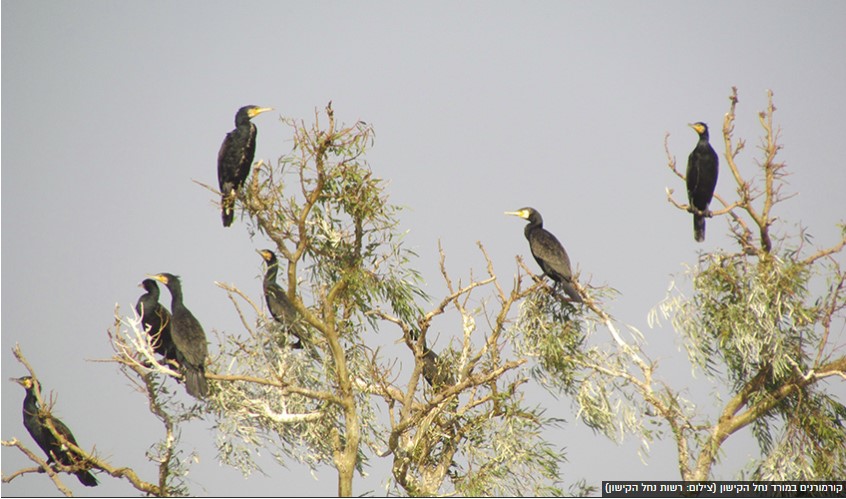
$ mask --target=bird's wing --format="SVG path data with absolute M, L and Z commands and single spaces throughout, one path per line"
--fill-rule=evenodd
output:
M 188 312 L 187 316 L 181 317 L 178 325 L 175 321 L 171 323 L 171 336 L 174 344 L 181 355 L 186 359 L 188 363 L 196 366 L 200 366 L 204 364 L 208 349 L 205 335 L 199 322 Z
M 718 156 L 709 143 L 707 148 L 697 148 L 692 151 L 689 157 L 688 166 L 686 173 L 686 180 L 689 202 L 701 210 L 705 210 L 712 199 L 717 180 L 718 166 Z
M 275 319 L 282 321 L 292 321 L 296 312 L 289 300 L 286 293 L 277 285 L 272 285 L 267 287 L 266 294 L 269 308 Z
M 251 121 L 250 126 L 250 130 L 244 148 L 242 159 L 240 165 L 243 171 L 239 173 L 245 181 L 253 162 L 255 153 L 256 145 L 257 127 Z
M 232 177 L 234 173 L 229 170 L 228 160 L 231 158 L 227 158 L 233 153 L 235 131 L 228 132 L 221 145 L 218 156 L 218 174 L 219 186 L 221 190 L 224 190 L 224 183 L 233 181 Z
M 79 446 L 78 445 L 70 429 L 60 420 L 56 418 L 51 416 L 51 420 L 56 431 L 60 434 L 67 440 L 75 445 Z M 45 427 L 45 431 L 48 431 Z
M 541 229 L 534 232 L 533 237 L 534 241 L 530 241 L 530 246 L 533 255 L 539 262 L 542 267 L 551 266 L 553 270 L 565 278 L 571 278 L 571 270 L 570 261 L 566 251 L 554 235 L 545 230 Z M 545 267 L 543 271 L 548 271 Z M 542 265 L 540 259 L 544 262 Z
M 171 320 L 171 314 L 164 306 L 160 305 L 157 307 L 156 314 L 161 319 L 162 328 L 168 327 Z
M 287 327 L 289 331 L 301 339 L 305 337 L 305 332 L 300 321 L 301 317 L 283 289 L 279 286 L 275 284 L 267 287 L 265 291 L 268 307 L 274 319 L 283 324 Z

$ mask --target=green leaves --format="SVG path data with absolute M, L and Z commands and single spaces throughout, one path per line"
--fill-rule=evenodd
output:
M 547 387 L 573 393 L 578 381 L 577 374 L 579 366 L 575 361 L 585 356 L 584 348 L 586 337 L 582 323 L 575 307 L 568 302 L 562 301 L 558 295 L 545 288 L 539 288 L 525 299 L 521 304 L 519 317 L 510 333 L 519 354 L 537 358 L 537 365 L 532 371 L 534 378 Z

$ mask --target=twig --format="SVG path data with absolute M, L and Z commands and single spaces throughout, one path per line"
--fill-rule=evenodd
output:
M 9 441 L 2 441 L 2 446 L 12 447 L 16 447 L 32 461 L 39 466 L 36 468 L 24 468 L 2 478 L 2 483 L 9 483 L 16 477 L 24 474 L 33 472 L 42 473 L 46 472 L 58 490 L 68 497 L 72 497 L 73 493 L 61 480 L 57 473 L 45 461 L 40 458 L 15 438 Z

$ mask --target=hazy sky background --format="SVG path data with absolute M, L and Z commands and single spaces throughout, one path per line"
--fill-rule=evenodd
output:
M 59 395 L 55 413 L 71 427 L 82 447 L 93 447 L 114 466 L 133 466 L 145 480 L 154 480 L 156 470 L 143 456 L 162 428 L 114 365 L 88 361 L 112 356 L 106 334 L 116 302 L 127 315 L 142 291 L 137 286 L 147 273 L 170 272 L 183 276 L 185 302 L 202 323 L 216 352 L 215 332 L 242 333 L 238 317 L 216 280 L 234 283 L 260 300 L 261 258 L 252 250 L 270 246 L 260 237 L 251 240 L 241 220 L 224 230 L 212 195 L 191 180 L 216 185 L 216 154 L 239 106 L 253 104 L 277 108 L 255 120 L 259 130 L 256 157 L 274 161 L 291 150 L 290 130 L 278 121 L 279 114 L 308 121 L 331 99 L 340 122 L 363 120 L 374 125 L 377 139 L 367 158 L 377 176 L 387 179 L 392 202 L 408 207 L 402 223 L 435 300 L 445 291 L 437 270 L 439 238 L 454 277 L 485 271 L 475 241 L 484 243 L 504 284 L 516 273 L 515 255 L 522 254 L 537 271 L 522 233 L 524 222 L 501 214 L 527 205 L 537 208 L 568 251 L 584 282 L 615 287 L 622 294 L 609 307 L 617 319 L 645 331 L 650 357 L 661 360 L 657 376 L 682 389 L 705 410 L 714 410 L 701 377 L 693 380 L 681 344 L 670 328 L 648 329 L 646 315 L 664 297 L 669 282 L 703 250 L 732 247 L 725 218 L 708 220 L 706 243 L 694 243 L 691 217 L 666 203 L 664 189 L 672 187 L 684 203 L 684 185 L 668 171 L 662 143 L 668 131 L 670 148 L 682 167 L 697 138 L 687 123 L 701 120 L 712 126 L 712 145 L 722 154 L 720 131 L 732 84 L 740 90 L 736 135 L 749 145 L 739 160 L 743 173 L 752 176 L 760 131 L 756 114 L 766 106 L 766 88 L 774 90 L 791 191 L 800 194 L 777 208 L 776 216 L 791 225 L 800 220 L 820 246 L 838 241 L 837 221 L 844 219 L 843 117 L 846 110 L 846 2 L 231 2 L 2 2 L 2 439 L 17 437 L 39 452 L 21 423 L 22 390 L 6 379 L 26 374 L 10 353 L 18 342 L 49 392 Z M 636 441 L 617 447 L 576 421 L 570 400 L 554 400 L 534 384 L 528 389 L 548 406 L 547 414 L 569 420 L 550 437 L 569 452 L 562 480 L 679 479 L 672 442 L 656 442 L 646 466 L 638 459 Z M 201 461 L 191 468 L 191 492 L 198 495 L 326 495 L 337 491 L 336 472 L 322 468 L 315 479 L 302 466 L 278 467 L 263 455 L 264 471 L 245 480 L 236 470 L 217 464 L 210 421 L 193 421 L 183 426 L 182 449 L 197 450 Z M 757 449 L 747 436 L 731 438 L 724 448 L 727 465 L 716 468 L 715 478 L 730 479 Z M 2 486 L 3 495 L 57 495 L 47 476 L 27 475 Z M 391 460 L 373 456 L 368 479 L 355 478 L 354 493 L 382 493 Z M 100 474 L 101 487 L 86 490 L 71 476 L 65 482 L 79 495 L 135 495 L 127 483 Z M 4 474 L 30 464 L 17 449 L 2 448 Z M 734 200 L 733 182 L 723 161 L 717 192 Z M 457 328 L 443 322 L 435 332 L 444 346 Z M 385 327 L 380 343 L 396 341 Z M 833 383 L 843 402 L 844 385 Z

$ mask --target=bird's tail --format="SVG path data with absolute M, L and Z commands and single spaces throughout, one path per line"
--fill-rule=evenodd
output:
M 201 399 L 205 398 L 208 393 L 208 386 L 203 367 L 198 368 L 191 366 L 185 365 L 183 372 L 185 379 L 186 389 L 188 393 L 196 398 Z
M 234 215 L 234 196 L 223 194 L 221 196 L 221 210 L 223 225 L 225 227 L 229 227 L 233 223 Z
M 88 471 L 83 470 L 75 472 L 75 474 L 80 482 L 84 485 L 88 487 L 93 487 L 98 485 L 98 482 L 94 475 Z
M 694 225 L 694 234 L 696 242 L 703 242 L 705 238 L 705 217 L 698 215 L 694 215 L 693 219 Z
M 573 302 L 582 303 L 583 301 L 580 295 L 571 282 L 567 281 L 562 281 L 561 284 L 563 290 L 569 297 Z
M 297 341 L 295 343 L 291 343 L 290 346 L 293 349 L 304 349 L 304 339 L 307 335 L 299 323 L 294 323 L 289 326 L 288 332 L 292 334 L 296 337 Z

